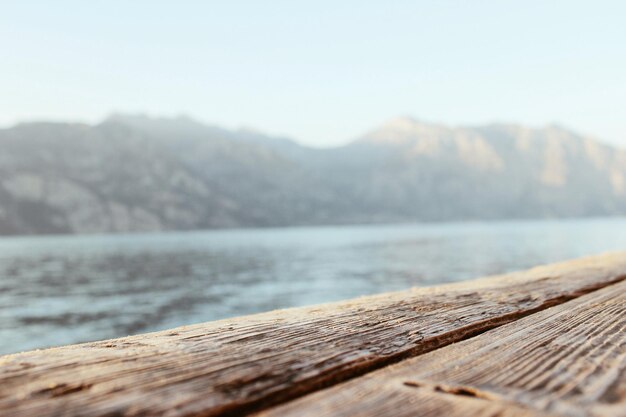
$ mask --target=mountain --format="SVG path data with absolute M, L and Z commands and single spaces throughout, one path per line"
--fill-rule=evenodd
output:
M 160 118 L 132 115 L 114 115 L 99 124 L 25 123 L 0 131 L 0 234 L 82 233 L 203 229 L 207 228 L 414 221 L 626 215 L 626 153 L 556 126 L 534 129 L 511 125 L 492 125 L 480 127 L 450 127 L 425 123 L 402 117 L 373 130 L 345 146 L 329 149 L 310 149 L 286 138 L 268 136 L 249 130 L 228 130 L 199 123 L 186 117 Z
M 400 218 L 429 220 L 593 216 L 626 214 L 626 152 L 609 147 L 556 126 L 551 126 L 541 129 L 531 129 L 513 125 L 492 125 L 474 128 L 456 128 L 420 123 L 408 117 L 394 120 L 362 137 L 342 150 L 347 155 L 362 155 L 351 169 L 351 174 L 338 176 L 342 178 L 361 177 L 360 181 L 352 187 L 363 206 L 375 208 L 375 213 L 396 213 Z

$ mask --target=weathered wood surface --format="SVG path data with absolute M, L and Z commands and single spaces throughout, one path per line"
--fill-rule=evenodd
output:
M 160 415 L 173 416 L 237 414 L 259 410 L 415 355 L 433 350 L 622 280 L 626 277 L 626 254 L 616 253 L 536 268 L 523 272 L 458 284 L 410 290 L 320 306 L 286 310 L 215 322 L 183 327 L 163 332 L 0 357 L 0 415 L 21 416 L 46 416 L 69 415 L 85 416 Z
M 498 328 L 475 337 L 402 362 L 256 415 L 256 417 L 301 416 L 343 417 L 354 416 L 424 416 L 519 415 L 604 416 L 626 416 L 626 282 L 622 282 Z

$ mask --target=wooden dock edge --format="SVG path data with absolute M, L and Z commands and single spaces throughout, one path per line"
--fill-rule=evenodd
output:
M 421 288 L 317 306 L 284 310 L 182 327 L 165 331 L 110 340 L 16 354 L 0 357 L 0 415 L 21 416 L 154 416 L 239 415 L 261 411 L 270 407 L 340 383 L 376 370 L 478 335 L 487 331 L 615 284 L 626 279 L 626 253 L 620 252 L 574 260 L 504 275 L 444 286 Z
M 626 281 L 622 281 L 468 339 L 395 364 L 261 412 L 254 417 L 314 417 L 363 416 L 380 417 L 445 416 L 450 417 L 483 416 L 590 416 L 617 417 L 626 415 Z

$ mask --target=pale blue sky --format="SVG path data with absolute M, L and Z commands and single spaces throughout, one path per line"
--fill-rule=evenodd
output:
M 0 0 L 0 126 L 33 119 L 71 120 L 93 122 L 114 111 L 135 112 L 169 116 L 184 113 L 201 120 L 230 127 L 248 126 L 271 133 L 288 135 L 304 143 L 322 146 L 343 143 L 394 116 L 410 115 L 423 120 L 458 125 L 511 121 L 535 126 L 556 122 L 626 148 L 626 1 L 525 0 L 459 1 L 337 1 L 236 1 L 138 1 Z

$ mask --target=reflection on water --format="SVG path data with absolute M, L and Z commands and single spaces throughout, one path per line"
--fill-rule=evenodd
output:
M 422 285 L 431 285 L 521 269 L 544 263 L 612 250 L 626 249 L 626 219 L 594 219 L 590 220 L 441 224 L 218 231 L 153 235 L 128 235 L 0 238 L 0 353 L 113 337 L 280 308 L 325 302 Z

